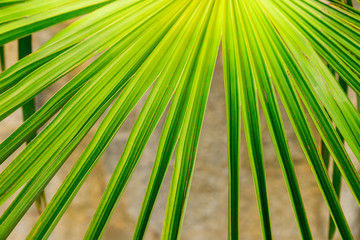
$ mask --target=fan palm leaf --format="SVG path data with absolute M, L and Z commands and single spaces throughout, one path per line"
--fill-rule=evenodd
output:
M 169 107 L 154 163 L 133 238 L 143 239 L 158 194 L 171 158 L 175 154 L 175 165 L 171 181 L 162 235 L 162 239 L 179 239 L 189 194 L 200 134 L 219 46 L 221 42 L 224 58 L 224 72 L 228 136 L 229 185 L 229 239 L 239 239 L 239 180 L 241 119 L 249 154 L 262 230 L 264 239 L 272 239 L 272 235 L 260 122 L 260 110 L 263 110 L 277 156 L 279 160 L 302 239 L 313 239 L 307 218 L 280 111 L 280 103 L 284 106 L 306 158 L 311 168 L 329 210 L 334 225 L 329 229 L 329 237 L 333 236 L 335 226 L 343 239 L 353 239 L 352 234 L 338 199 L 340 177 L 344 178 L 356 201 L 360 206 L 360 178 L 344 145 L 345 140 L 357 159 L 360 159 L 360 115 L 341 85 L 345 84 L 360 95 L 360 12 L 349 5 L 336 1 L 300 0 L 262 0 L 250 1 L 228 0 L 68 0 L 64 1 L 18 0 L 0 0 L 0 46 L 60 22 L 86 14 L 61 31 L 38 50 L 23 58 L 0 74 L 0 120 L 4 119 L 22 106 L 25 114 L 29 111 L 22 125 L 0 144 L 0 163 L 4 163 L 24 142 L 29 143 L 0 174 L 0 204 L 5 203 L 11 196 L 17 195 L 0 218 L 0 239 L 6 238 L 96 122 L 105 114 L 94 136 L 39 218 L 27 239 L 41 239 L 48 238 L 82 185 L 137 103 L 150 90 L 148 95 L 85 236 L 87 240 L 101 237 L 138 163 L 152 133 Z M 49 100 L 35 112 L 29 101 L 71 71 L 96 55 L 96 59 L 64 86 Z M 337 170 L 332 181 L 327 170 L 326 159 L 319 149 L 315 134 L 320 135 L 323 144 L 333 159 Z M 0 53 L 2 70 L 5 66 L 2 47 Z M 326 64 L 340 76 L 340 84 Z M 309 127 L 312 122 L 316 126 L 316 133 Z

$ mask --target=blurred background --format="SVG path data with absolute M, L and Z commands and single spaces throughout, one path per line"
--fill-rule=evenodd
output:
M 228 186 L 226 119 L 222 54 L 220 48 L 212 84 L 200 140 L 192 185 L 181 236 L 187 240 L 204 240 L 227 239 L 227 204 Z M 82 239 L 85 233 L 113 171 L 121 155 L 132 127 L 140 111 L 145 99 L 142 99 L 124 124 L 103 156 L 90 175 L 53 232 L 50 239 Z M 108 226 L 103 239 L 131 239 L 135 226 L 153 164 L 164 120 L 163 118 L 154 132 Z M 282 173 L 266 124 L 263 114 L 261 114 L 262 135 L 270 210 L 274 239 L 300 239 L 295 218 Z M 282 110 L 284 123 L 301 191 L 314 239 L 327 239 L 329 214 L 314 177 L 298 143 L 294 132 L 283 108 Z M 262 238 L 252 175 L 244 135 L 241 142 L 240 199 L 240 237 L 247 240 Z M 147 240 L 160 239 L 174 161 L 172 161 L 158 198 L 146 236 Z M 90 140 L 101 120 L 100 120 L 89 133 L 45 190 L 48 202 L 50 200 Z M 360 210 L 345 183 L 342 183 L 341 203 L 355 239 L 360 239 Z M 25 239 L 39 216 L 35 206 L 32 206 L 8 239 Z M 19 110 L 0 123 L 0 141 L 5 140 L 22 122 L 22 114 Z M 56 91 L 85 67 L 83 65 L 54 84 L 37 97 L 36 102 L 38 108 L 44 104 Z M 33 49 L 37 49 L 59 31 L 72 22 L 67 22 L 33 34 Z M 7 64 L 8 68 L 17 61 L 17 43 L 13 42 L 5 46 Z M 0 167 L 0 171 L 20 152 L 18 151 Z M 360 170 L 359 163 L 349 150 L 355 166 Z M 0 213 L 4 212 L 9 202 L 0 207 Z M 355 103 L 355 94 L 350 90 L 350 97 Z M 318 144 L 321 139 L 317 136 Z M 338 233 L 335 239 L 339 239 Z

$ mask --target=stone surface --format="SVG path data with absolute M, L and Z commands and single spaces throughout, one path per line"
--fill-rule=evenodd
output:
M 206 240 L 227 239 L 227 186 L 228 182 L 227 161 L 225 100 L 223 83 L 222 56 L 220 49 L 212 84 L 200 140 L 193 180 L 182 232 L 182 239 Z M 70 206 L 49 239 L 81 239 L 84 235 L 93 215 L 97 205 L 123 150 L 132 127 L 141 109 L 144 99 L 140 103 L 130 115 Z M 104 235 L 103 239 L 131 239 L 147 184 L 153 163 L 164 119 L 162 119 L 149 141 L 148 145 L 143 154 L 141 160 L 120 201 Z M 272 224 L 274 239 L 300 239 L 290 200 L 288 196 L 281 169 L 275 153 L 263 114 L 261 114 L 262 135 Z M 314 239 L 325 239 L 327 234 L 328 214 L 326 207 L 310 168 L 303 154 L 284 110 L 282 109 L 287 136 Z M 261 231 L 251 169 L 248 158 L 245 138 L 243 135 L 241 140 L 240 217 L 240 239 L 261 239 Z M 146 239 L 160 239 L 168 192 L 174 162 L 173 158 L 157 201 L 147 233 Z M 98 122 L 46 189 L 47 198 L 51 199 L 96 130 Z M 360 230 L 358 226 L 360 219 L 360 211 L 344 183 L 341 200 L 350 225 L 356 235 L 360 240 Z M 38 217 L 38 213 L 33 205 L 8 239 L 25 239 L 28 233 Z M 21 124 L 21 112 L 17 111 L 0 124 L 0 140 L 3 141 L 15 128 Z M 34 34 L 34 48 L 37 48 L 67 24 L 61 24 L 44 31 Z M 36 103 L 41 105 L 61 86 L 76 74 L 77 70 L 59 81 L 41 94 Z M 16 61 L 16 43 L 6 45 L 9 66 Z M 6 209 L 2 205 L 0 212 Z

